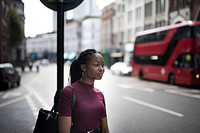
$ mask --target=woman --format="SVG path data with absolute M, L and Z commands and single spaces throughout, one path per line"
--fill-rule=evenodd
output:
M 94 87 L 94 82 L 101 79 L 105 70 L 104 69 L 104 62 L 101 54 L 93 49 L 88 49 L 82 52 L 81 52 L 78 58 L 71 63 L 70 69 L 71 85 L 75 88 L 74 92 L 76 96 L 75 105 L 74 109 L 72 111 L 72 102 L 73 92 L 69 85 L 67 86 L 61 91 L 59 103 L 59 133 L 70 133 L 71 127 L 72 126 L 75 133 L 109 133 L 108 125 L 107 122 L 106 107 L 105 103 L 104 96 L 99 90 Z

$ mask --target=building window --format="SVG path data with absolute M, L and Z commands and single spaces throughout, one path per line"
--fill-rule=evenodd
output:
M 132 30 L 130 28 L 128 31 L 128 41 L 131 41 L 132 37 Z
M 132 0 L 128 0 L 128 4 L 132 4 Z
M 139 8 L 136 8 L 136 20 L 139 19 L 141 19 L 141 7 L 137 7 Z
M 136 33 L 140 31 L 141 31 L 142 28 L 140 27 L 136 27 L 135 32 Z
M 145 17 L 151 17 L 152 15 L 152 2 L 148 2 L 150 3 L 146 3 L 145 6 Z
M 128 13 L 128 17 L 127 20 L 128 18 L 128 23 L 132 23 L 132 11 L 129 11 Z
M 165 11 L 165 0 L 156 0 L 156 13 L 160 13 Z
M 152 29 L 153 28 L 153 24 L 148 24 L 144 26 L 144 30 Z

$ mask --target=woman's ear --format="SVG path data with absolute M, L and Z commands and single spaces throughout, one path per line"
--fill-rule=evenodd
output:
M 80 67 L 83 72 L 87 71 L 86 70 L 86 65 L 85 64 L 81 64 Z

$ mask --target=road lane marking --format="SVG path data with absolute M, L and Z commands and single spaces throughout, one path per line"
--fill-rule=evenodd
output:
M 43 107 L 43 108 L 47 109 L 51 109 L 52 108 L 48 105 L 49 104 L 45 102 L 45 101 L 33 87 L 29 85 L 25 85 L 25 88 L 32 94 L 33 94 Z
M 22 93 L 20 92 L 9 92 L 5 93 L 2 97 L 2 99 L 10 98 L 15 97 L 22 95 Z
M 142 87 L 144 88 L 140 87 L 139 87 L 131 85 L 123 84 L 119 84 L 119 88 L 120 87 L 127 89 L 132 89 L 141 91 L 150 92 L 154 92 L 154 89 L 147 87 Z
M 147 87 L 143 88 L 145 87 L 141 88 L 136 89 L 139 90 L 141 89 L 148 92 L 154 92 L 154 89 Z
M 33 100 L 30 95 L 28 95 L 25 97 L 28 103 L 28 104 L 30 107 L 33 113 L 35 118 L 37 118 L 38 113 L 38 109 L 33 101 Z
M 158 106 L 148 103 L 135 99 L 131 97 L 125 96 L 123 96 L 123 98 L 129 101 L 131 101 L 139 104 L 153 109 L 164 112 L 170 114 L 180 117 L 183 117 L 184 115 L 180 113 L 174 111 L 164 108 Z
M 194 98 L 200 99 L 200 95 L 197 95 L 183 92 L 174 90 L 165 90 L 165 92 L 166 92 L 178 95 L 185 96 L 189 97 Z
M 0 103 L 0 108 L 6 106 L 7 106 L 14 103 L 24 100 L 27 95 L 31 95 L 30 94 L 26 94 L 26 95 L 13 99 L 8 101 L 1 104 Z

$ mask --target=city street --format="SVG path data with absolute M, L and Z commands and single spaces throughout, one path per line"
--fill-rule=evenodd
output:
M 200 133 L 200 89 L 171 85 L 164 83 L 143 80 L 133 77 L 113 75 L 107 68 L 103 78 L 103 79 L 95 82 L 95 86 L 101 90 L 104 94 L 106 101 L 107 112 L 109 127 L 111 133 L 184 133 Z M 0 128 L 2 133 L 32 133 L 37 116 L 40 108 L 51 109 L 53 103 L 54 95 L 56 91 L 57 76 L 56 71 L 57 71 L 56 64 L 52 64 L 47 66 L 41 66 L 39 72 L 37 73 L 35 67 L 31 73 L 28 69 L 23 73 L 21 73 L 21 86 L 16 88 L 11 89 L 4 91 L 0 91 Z M 64 76 L 65 80 L 64 84 L 67 85 L 68 79 L 69 68 L 66 64 L 64 67 L 65 72 Z

